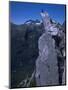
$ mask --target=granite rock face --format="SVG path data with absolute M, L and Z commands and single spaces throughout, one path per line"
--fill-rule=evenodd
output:
M 37 60 L 36 61 L 36 78 L 37 86 L 53 85 L 58 85 L 59 84 L 58 75 L 58 70 L 57 61 L 57 57 L 55 49 L 55 43 L 53 39 L 52 40 L 51 36 L 45 33 L 45 34 L 42 35 L 39 40 L 39 56 Z
M 46 12 L 41 12 L 42 21 L 43 21 L 45 33 L 46 32 L 50 34 L 55 36 L 56 35 L 59 33 L 59 28 L 56 27 L 56 24 L 51 22 L 51 19 L 48 13 Z
M 51 35 L 54 33 L 51 33 L 50 34 L 51 27 L 52 27 L 52 32 L 54 31 L 55 33 L 54 29 L 56 29 L 51 26 L 53 25 L 51 25 L 49 15 L 46 13 L 41 13 L 42 18 L 44 26 L 45 31 L 40 37 L 38 41 L 39 53 L 39 55 L 36 61 L 36 80 L 37 86 L 41 86 L 52 85 L 59 85 L 59 80 L 58 69 L 57 54 L 55 48 L 55 42 Z M 57 32 L 58 34 L 58 31 L 56 27 Z

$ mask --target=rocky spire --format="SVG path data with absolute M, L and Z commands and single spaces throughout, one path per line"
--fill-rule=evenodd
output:
M 58 69 L 57 62 L 57 57 L 55 49 L 55 41 L 54 41 L 49 33 L 50 28 L 51 24 L 50 22 L 50 18 L 47 12 L 41 12 L 41 15 L 44 26 L 45 31 L 40 37 L 38 41 L 39 55 L 36 61 L 36 73 L 35 77 L 36 75 L 36 80 L 37 86 L 41 86 L 52 85 L 59 85 Z
M 43 12 L 40 13 L 41 15 L 44 26 L 45 32 L 46 32 L 52 35 L 57 35 L 59 30 L 55 25 L 56 24 L 52 24 L 51 22 L 51 18 L 50 18 L 48 13 L 43 11 Z

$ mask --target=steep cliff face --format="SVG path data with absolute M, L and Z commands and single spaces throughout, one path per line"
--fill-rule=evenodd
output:
M 50 30 L 51 32 L 51 26 L 52 28 L 53 33 L 54 31 L 54 29 L 51 24 L 50 22 L 49 15 L 47 13 L 43 13 L 41 14 L 44 26 L 45 31 L 43 35 L 42 33 L 42 37 L 41 35 L 38 41 L 39 52 L 39 56 L 36 62 L 36 80 L 37 86 L 41 86 L 52 85 L 59 85 L 59 80 L 58 69 L 57 54 L 55 48 L 55 42 L 51 35 Z M 57 28 L 56 29 L 57 31 Z

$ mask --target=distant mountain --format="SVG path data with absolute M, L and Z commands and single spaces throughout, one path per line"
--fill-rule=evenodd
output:
M 41 24 L 41 20 L 40 22 L 37 18 L 36 20 L 29 20 L 24 23 L 25 24 L 29 24 L 27 25 L 32 24 L 40 25 Z

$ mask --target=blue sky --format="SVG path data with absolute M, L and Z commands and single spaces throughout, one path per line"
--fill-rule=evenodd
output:
M 33 3 L 17 2 L 16 2 L 10 1 L 9 6 L 10 4 L 10 22 L 12 22 L 16 24 L 22 24 L 27 20 L 32 19 L 33 20 L 37 19 L 41 20 L 41 18 L 40 13 L 42 9 L 43 9 L 43 10 L 48 12 L 51 18 L 55 20 L 61 24 L 64 22 L 65 18 L 65 5 L 51 4 L 47 4 Z

